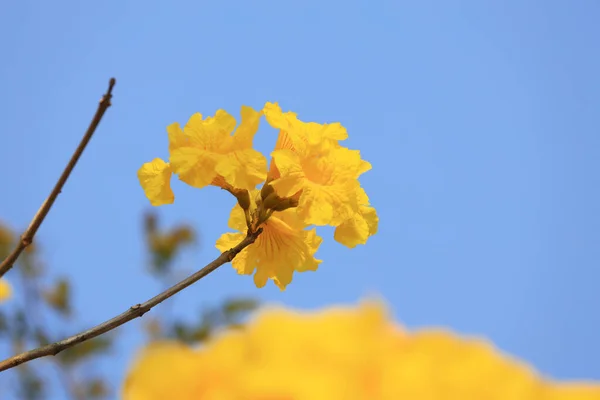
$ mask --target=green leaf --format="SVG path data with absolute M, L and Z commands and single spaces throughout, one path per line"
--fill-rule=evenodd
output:
M 101 352 L 105 352 L 112 346 L 112 339 L 105 336 L 101 336 L 91 340 L 83 342 L 76 346 L 59 353 L 57 356 L 61 363 L 67 365 L 73 365 L 82 361 Z
M 86 394 L 85 398 L 88 399 L 105 397 L 109 394 L 109 390 L 107 384 L 100 378 L 91 378 L 86 383 Z
M 234 320 L 250 312 L 255 310 L 258 306 L 258 301 L 251 299 L 233 299 L 225 301 L 222 307 L 222 312 L 226 320 L 229 321 Z
M 31 368 L 26 367 L 22 367 L 18 369 L 19 373 L 19 398 L 25 400 L 36 400 L 44 398 L 44 382 L 39 376 L 35 374 Z
M 36 329 L 34 334 L 35 338 L 37 341 L 39 346 L 43 346 L 48 344 L 52 342 L 51 341 L 45 332 L 38 328 L 39 329 Z
M 53 308 L 57 311 L 66 316 L 69 316 L 71 313 L 71 307 L 70 303 L 71 295 L 71 288 L 70 283 L 67 279 L 61 278 L 56 283 L 54 287 L 50 290 L 44 293 L 44 297 L 47 303 Z

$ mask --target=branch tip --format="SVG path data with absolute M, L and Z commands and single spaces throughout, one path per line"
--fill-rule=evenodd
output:
M 96 112 L 92 120 L 81 141 L 71 157 L 48 197 L 43 203 L 34 216 L 28 227 L 21 237 L 12 251 L 0 264 L 0 278 L 13 267 L 21 253 L 31 244 L 36 233 L 42 223 L 53 205 L 57 197 L 62 191 L 63 187 L 96 129 L 100 122 L 105 112 L 110 105 L 110 100 L 112 96 L 112 90 L 116 82 L 116 78 L 111 78 L 109 82 L 109 88 L 98 105 Z

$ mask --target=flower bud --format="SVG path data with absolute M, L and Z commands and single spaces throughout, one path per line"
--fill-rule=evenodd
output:
M 251 204 L 249 192 L 246 190 L 236 190 L 235 189 L 234 194 L 237 199 L 238 203 L 242 209 L 247 210 L 250 208 L 250 204 Z
M 277 211 L 283 211 L 293 207 L 296 207 L 298 205 L 298 201 L 296 199 L 290 198 L 282 198 L 284 199 L 280 199 L 280 200 L 275 206 L 271 207 L 272 210 Z
M 261 189 L 261 192 L 260 192 L 262 200 L 264 200 L 270 195 L 274 193 L 274 189 L 270 184 L 266 183 L 265 183 Z
M 273 190 L 266 198 L 263 198 L 263 208 L 267 209 L 271 209 L 277 206 L 277 205 L 281 200 Z

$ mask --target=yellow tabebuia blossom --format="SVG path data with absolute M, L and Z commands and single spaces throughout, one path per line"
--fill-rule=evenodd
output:
M 263 230 L 254 243 L 248 246 L 233 259 L 232 264 L 239 274 L 252 275 L 255 270 L 254 280 L 257 287 L 263 287 L 270 278 L 282 291 L 291 282 L 294 272 L 316 271 L 321 261 L 313 258 L 322 241 L 315 229 L 305 230 L 306 226 L 298 216 L 295 209 L 291 208 L 273 214 L 260 226 Z M 229 227 L 241 233 L 225 233 L 217 240 L 216 247 L 221 251 L 225 251 L 235 246 L 244 239 L 247 228 L 247 224 L 244 210 L 237 204 L 230 213 Z M 252 202 L 249 210 L 250 214 L 258 212 L 255 199 L 259 196 L 259 191 L 253 191 L 250 196 Z
M 261 114 L 250 107 L 243 106 L 241 112 L 242 120 L 236 131 L 232 134 L 236 125 L 235 119 L 224 110 L 218 110 L 214 116 L 203 119 L 201 113 L 194 114 L 182 131 L 178 124 L 174 124 L 169 127 L 169 135 L 173 137 L 170 159 L 174 171 L 185 182 L 195 187 L 201 188 L 210 184 L 217 176 L 221 176 L 232 187 L 242 189 L 251 190 L 266 179 L 266 159 L 262 154 L 252 148 L 253 139 L 258 127 Z
M 174 203 L 174 194 L 171 188 L 171 175 L 176 174 L 180 180 L 196 188 L 202 188 L 211 185 L 221 187 L 234 195 L 238 204 L 231 213 L 230 226 L 241 232 L 224 234 L 217 242 L 217 248 L 222 251 L 235 247 L 248 234 L 255 234 L 261 230 L 254 243 L 239 253 L 233 261 L 234 268 L 241 274 L 253 274 L 256 285 L 262 288 L 270 278 L 282 290 L 291 282 L 294 271 L 315 271 L 321 261 L 315 259 L 314 255 L 322 240 L 310 226 L 336 226 L 334 239 L 350 248 L 365 243 L 378 229 L 378 216 L 357 178 L 371 168 L 371 164 L 362 159 L 359 151 L 346 148 L 339 143 L 348 138 L 347 130 L 339 123 L 322 124 L 301 121 L 294 112 L 283 112 L 278 104 L 267 102 L 260 112 L 243 105 L 241 112 L 241 121 L 236 130 L 236 120 L 224 110 L 218 110 L 213 117 L 204 118 L 200 113 L 194 114 L 182 129 L 177 122 L 168 126 L 169 162 L 157 158 L 143 165 L 138 172 L 138 179 L 152 206 Z M 271 126 L 279 130 L 268 172 L 266 158 L 251 147 L 263 114 Z M 263 183 L 259 196 L 256 186 Z
M 543 379 L 533 369 L 501 353 L 486 341 L 460 337 L 446 330 L 432 329 L 409 332 L 391 321 L 382 307 L 372 303 L 366 303 L 357 308 L 333 308 L 318 312 L 302 313 L 275 308 L 265 310 L 242 330 L 228 331 L 195 350 L 170 342 L 152 343 L 138 355 L 122 387 L 123 400 L 149 400 L 169 398 L 203 400 L 231 399 L 240 400 L 394 400 L 406 399 L 437 400 L 592 400 L 600 398 L 600 384 L 584 383 L 562 383 Z
M 298 207 L 299 216 L 308 224 L 337 226 L 352 219 L 360 210 L 357 198 L 360 187 L 357 178 L 372 167 L 369 163 L 361 159 L 359 151 L 351 150 L 340 145 L 339 141 L 347 139 L 347 131 L 340 123 L 322 124 L 300 121 L 293 112 L 283 113 L 276 103 L 267 103 L 264 108 L 265 117 L 272 126 L 280 131 L 276 147 L 272 154 L 273 158 L 270 175 L 272 185 L 281 196 L 291 196 L 301 191 Z
M 203 118 L 200 113 L 193 114 L 182 130 L 177 122 L 167 127 L 170 158 L 168 163 L 158 158 L 142 166 L 138 172 L 138 177 L 143 188 L 152 205 L 172 204 L 174 197 L 170 185 L 171 173 L 177 174 L 179 179 L 192 186 L 202 188 L 211 184 L 227 188 L 251 190 L 266 179 L 266 159 L 262 154 L 252 148 L 253 139 L 258 127 L 262 113 L 244 105 L 241 111 L 241 121 L 236 130 L 236 119 L 224 110 L 218 110 L 214 117 Z
M 12 289 L 10 285 L 6 280 L 2 279 L 0 279 L 0 302 L 3 302 L 11 297 L 12 293 Z
M 280 174 L 279 178 L 272 181 L 271 184 L 280 195 L 288 197 L 302 190 L 298 206 L 298 214 L 308 224 L 337 226 L 355 214 L 358 210 L 358 206 L 356 193 L 359 187 L 357 177 L 361 163 L 360 155 L 356 152 L 345 148 L 333 149 L 322 156 L 316 157 L 311 156 L 303 157 L 293 151 L 286 149 L 277 150 L 272 153 L 273 159 Z

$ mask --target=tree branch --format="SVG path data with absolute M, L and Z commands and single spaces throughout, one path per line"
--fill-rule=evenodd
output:
M 238 245 L 231 249 L 222 253 L 220 256 L 200 270 L 161 293 L 141 304 L 136 304 L 121 314 L 90 329 L 57 342 L 26 352 L 17 355 L 0 362 L 0 371 L 4 371 L 35 359 L 51 355 L 55 355 L 66 349 L 110 331 L 144 314 L 149 311 L 155 306 L 206 276 L 225 263 L 231 262 L 238 253 L 255 241 L 262 231 L 261 227 L 257 231 L 253 232 L 249 231 L 247 235 Z
M 11 269 L 22 252 L 32 243 L 34 236 L 47 215 L 63 187 L 100 122 L 105 112 L 111 106 L 112 91 L 116 82 L 115 78 L 111 78 L 109 82 L 109 86 L 107 91 L 99 102 L 97 110 L 87 130 L 64 170 L 47 199 L 44 202 L 35 215 L 26 231 L 20 238 L 15 248 L 0 265 L 0 278 L 9 270 Z

